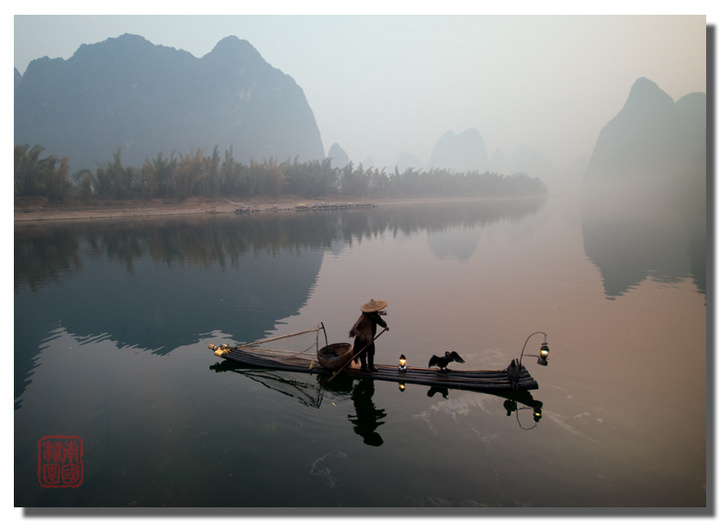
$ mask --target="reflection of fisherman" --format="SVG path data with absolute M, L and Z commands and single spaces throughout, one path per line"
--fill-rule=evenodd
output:
M 354 431 L 363 438 L 364 443 L 371 446 L 381 446 L 383 443 L 383 438 L 375 430 L 384 423 L 381 419 L 386 417 L 387 414 L 384 409 L 377 409 L 372 400 L 374 392 L 374 384 L 372 379 L 361 379 L 352 392 L 352 399 L 356 412 L 356 416 L 347 415 L 354 427 Z
M 377 370 L 374 366 L 374 361 L 375 347 L 374 340 L 377 330 L 377 324 L 389 331 L 388 325 L 381 316 L 387 313 L 383 310 L 388 306 L 386 301 L 377 301 L 372 299 L 361 307 L 362 314 L 349 332 L 350 337 L 355 337 L 353 348 L 354 358 L 356 363 L 359 355 L 362 370 L 368 370 L 368 365 L 366 359 L 369 363 L 369 368 L 372 372 Z

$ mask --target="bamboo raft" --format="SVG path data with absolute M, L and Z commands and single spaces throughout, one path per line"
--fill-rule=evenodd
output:
M 442 371 L 434 369 L 407 366 L 406 370 L 400 370 L 397 365 L 376 364 L 377 371 L 365 371 L 349 366 L 341 371 L 343 375 L 353 378 L 367 378 L 376 380 L 443 387 L 466 390 L 483 391 L 497 391 L 530 390 L 539 389 L 538 384 L 525 367 L 521 366 L 517 380 L 513 383 L 510 379 L 506 370 L 454 370 Z M 334 377 L 336 371 L 325 367 L 318 361 L 317 354 L 266 349 L 248 344 L 239 346 L 217 345 L 211 344 L 207 347 L 218 356 L 226 360 L 254 367 L 307 373 Z

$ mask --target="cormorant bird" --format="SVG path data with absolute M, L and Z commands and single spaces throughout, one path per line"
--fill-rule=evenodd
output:
M 444 356 L 433 355 L 430 359 L 429 364 L 429 368 L 436 364 L 440 369 L 442 371 L 448 371 L 447 366 L 450 362 L 455 361 L 462 363 L 466 362 L 460 357 L 458 353 L 454 351 L 450 352 L 446 351 Z

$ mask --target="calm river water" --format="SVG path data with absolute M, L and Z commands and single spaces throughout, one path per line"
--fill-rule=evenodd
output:
M 705 221 L 665 211 L 654 216 L 637 213 L 632 206 L 552 198 L 536 201 L 388 205 L 368 210 L 216 216 L 15 227 L 15 299 L 15 505 L 29 507 L 465 507 L 615 507 L 705 507 L 707 468 Z M 345 342 L 362 304 L 371 298 L 386 300 L 390 330 L 377 340 L 376 362 L 394 364 L 403 352 L 412 366 L 425 366 L 431 355 L 456 349 L 468 369 L 505 368 L 534 331 L 546 332 L 551 352 L 547 368 L 534 363 L 542 334 L 530 338 L 523 362 L 540 386 L 533 393 L 498 395 L 397 384 L 339 378 L 328 384 L 313 375 L 249 369 L 220 360 L 207 344 L 238 343 L 303 330 L 324 322 L 330 342 Z M 53 478 L 38 473 L 53 462 L 42 445 L 74 443 L 76 468 Z

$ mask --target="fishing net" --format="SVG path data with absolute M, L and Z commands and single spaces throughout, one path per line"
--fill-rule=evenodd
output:
M 223 345 L 219 346 L 214 350 L 218 356 L 228 352 L 233 348 L 242 349 L 251 349 L 260 352 L 271 352 L 277 354 L 286 354 L 290 355 L 307 354 L 313 356 L 317 353 L 318 348 L 322 347 L 327 344 L 327 339 L 324 326 L 321 324 L 314 328 L 302 331 L 272 337 L 247 343 L 242 343 L 235 346 Z
M 323 390 L 320 384 L 315 377 L 308 374 L 280 372 L 264 369 L 232 369 L 236 372 L 270 389 L 292 398 L 306 406 L 318 409 L 322 403 L 323 395 Z
M 211 344 L 207 346 L 218 356 L 231 359 L 237 362 L 250 364 L 262 362 L 263 369 L 251 368 L 237 368 L 231 369 L 269 388 L 291 397 L 308 407 L 319 408 L 322 401 L 322 390 L 317 380 L 271 370 L 274 364 L 307 366 L 311 368 L 315 365 L 318 348 L 326 346 L 326 336 L 324 327 L 321 323 L 316 328 L 271 337 L 264 339 L 232 346 L 225 344 L 219 346 Z
M 353 356 L 352 346 L 348 343 L 339 343 L 327 344 L 327 336 L 323 324 L 321 324 L 315 328 L 241 344 L 234 346 L 225 345 L 217 346 L 210 343 L 209 347 L 218 356 L 253 365 L 281 368 L 295 367 L 312 369 L 317 365 L 329 370 L 338 371 L 350 364 Z

